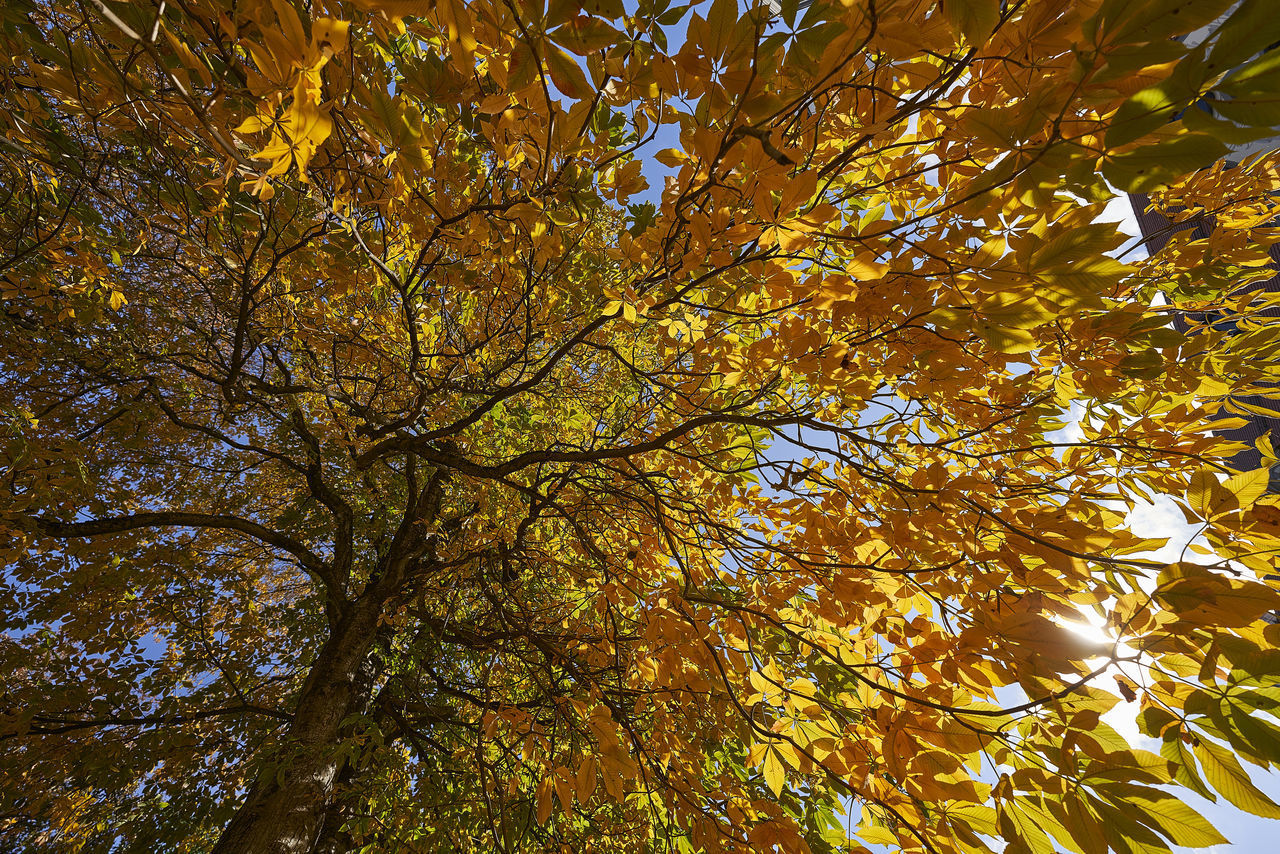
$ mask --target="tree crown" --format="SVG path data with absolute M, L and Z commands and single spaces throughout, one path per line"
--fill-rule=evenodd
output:
M 833 851 L 880 843 L 911 852 L 1151 852 L 1223 841 L 1166 783 L 1280 817 L 1239 764 L 1280 762 L 1277 708 L 1273 570 L 1280 522 L 1265 470 L 1233 471 L 1238 445 L 1214 433 L 1257 411 L 1276 378 L 1275 300 L 1265 289 L 1277 171 L 1268 158 L 1224 168 L 1228 146 L 1263 138 L 1277 125 L 1278 32 L 1266 3 L 1222 0 L 889 0 L 768 4 L 503 0 L 203 1 L 22 3 L 3 7 L 0 377 L 3 450 L 4 776 L 0 838 L 30 851 Z M 1135 261 L 1102 210 L 1117 190 L 1144 193 L 1173 223 L 1162 251 Z M 1173 495 L 1202 538 L 1176 561 L 1149 556 L 1163 544 L 1129 530 L 1125 511 L 1157 495 Z M 1160 753 L 1136 748 L 1101 719 L 1123 701 Z M 1088 611 L 1105 624 L 1102 644 L 1065 628 Z M 1212 36 L 1191 47 L 1178 38 L 1208 25 Z

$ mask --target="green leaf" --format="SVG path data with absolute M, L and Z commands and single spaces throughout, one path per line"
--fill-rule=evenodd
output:
M 1148 192 L 1170 183 L 1220 159 L 1230 152 L 1227 146 L 1214 137 L 1201 133 L 1187 133 L 1159 143 L 1141 146 L 1123 154 L 1110 156 L 1104 161 L 1103 174 L 1116 187 L 1127 192 Z
M 1244 145 L 1272 135 L 1275 130 L 1270 123 L 1260 127 L 1245 127 L 1201 109 L 1189 109 L 1182 116 L 1183 125 L 1190 131 L 1208 133 L 1228 145 Z M 1217 109 L 1225 103 L 1218 101 L 1213 103 L 1214 112 L 1221 112 Z
M 1095 43 L 1111 50 L 1113 46 L 1134 43 L 1145 44 L 1189 32 L 1213 21 L 1230 6 L 1232 0 L 1147 0 L 1141 3 L 1130 0 L 1105 0 L 1098 11 L 1085 25 L 1086 34 L 1095 33 Z
M 1241 58 L 1252 56 L 1280 40 L 1280 15 L 1276 14 L 1274 0 L 1243 0 L 1221 27 L 1208 58 L 1208 67 L 1217 74 L 1239 63 Z
M 1239 733 L 1248 753 L 1241 753 L 1247 759 L 1253 754 L 1267 761 L 1280 763 L 1280 729 L 1261 717 L 1254 715 L 1247 707 L 1234 703 L 1228 705 L 1232 727 Z M 1242 695 L 1232 694 L 1233 700 Z
M 1130 97 L 1115 113 L 1112 123 L 1105 136 L 1105 143 L 1108 148 L 1116 148 L 1137 140 L 1169 123 L 1177 112 L 1185 110 L 1200 98 L 1205 84 L 1211 74 L 1204 61 L 1205 47 L 1202 45 L 1180 60 L 1169 76 L 1158 85 L 1141 90 Z

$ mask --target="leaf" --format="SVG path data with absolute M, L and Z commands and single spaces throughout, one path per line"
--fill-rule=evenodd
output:
M 1255 503 L 1267 490 L 1269 483 L 1270 470 L 1264 466 L 1234 475 L 1221 484 L 1223 491 L 1234 495 L 1238 506 L 1245 509 L 1252 507 Z
M 1202 469 L 1194 473 L 1190 481 L 1187 495 L 1188 503 L 1203 518 L 1207 518 L 1212 515 L 1214 505 L 1218 502 L 1221 491 L 1217 478 L 1212 471 Z
M 1103 172 L 1108 181 L 1120 189 L 1134 193 L 1151 192 L 1220 159 L 1228 153 L 1227 147 L 1214 137 L 1201 133 L 1192 134 L 1188 133 L 1158 143 L 1141 146 L 1121 154 L 1110 156 L 1104 161 Z
M 1033 854 L 1054 854 L 1053 843 L 1031 815 L 1017 801 L 1011 802 L 1000 802 L 997 809 L 1000 833 L 1001 837 L 1014 846 L 1020 845 Z
M 763 762 L 763 772 L 766 783 L 776 797 L 780 797 L 785 784 L 786 774 L 782 760 L 777 750 L 771 746 L 765 752 Z
M 969 44 L 974 45 L 982 44 L 991 34 L 1000 18 L 1000 0 L 946 0 L 944 8 L 950 22 L 957 31 L 964 35 Z
M 662 164 L 671 168 L 676 168 L 686 161 L 687 157 L 680 149 L 668 148 L 657 151 L 655 155 L 655 159 Z
M 850 258 L 845 260 L 845 267 L 850 276 L 860 281 L 874 281 L 883 278 L 890 270 L 890 265 L 868 258 Z
M 1251 57 L 1273 45 L 1280 37 L 1280 33 L 1273 7 L 1265 0 L 1243 0 L 1233 10 L 1219 31 L 1208 57 L 1208 64 L 1212 70 L 1231 68 L 1243 57 Z
M 383 12 L 393 20 L 411 16 L 420 17 L 429 14 L 435 7 L 435 0 L 352 0 L 356 5 L 366 10 Z
M 979 320 L 974 323 L 974 331 L 996 351 L 1008 354 L 1027 353 L 1035 348 L 1035 338 L 1031 332 L 1022 328 L 1013 328 L 994 324 L 984 320 Z
M 585 56 L 612 45 L 620 39 L 618 31 L 601 20 L 587 16 L 577 16 L 568 23 L 551 31 L 549 35 L 556 43 L 577 54 Z
M 552 798 L 553 783 L 552 778 L 547 777 L 538 785 L 536 798 L 537 802 L 536 818 L 539 825 L 546 825 L 551 815 L 553 807 Z
M 1205 778 L 1211 786 L 1229 801 L 1241 809 L 1256 815 L 1269 818 L 1280 818 L 1280 807 L 1255 786 L 1234 755 L 1212 742 L 1201 740 L 1194 748 L 1195 754 L 1203 766 Z
M 1084 854 L 1107 854 L 1108 848 L 1106 834 L 1095 813 L 1089 806 L 1087 795 L 1078 791 L 1073 795 L 1064 796 L 1067 815 L 1066 825 L 1073 833 L 1073 839 Z
M 325 17 L 313 19 L 311 26 L 311 43 L 321 50 L 327 50 L 329 54 L 340 54 L 346 51 L 348 44 L 349 22 Z
M 1249 625 L 1269 611 L 1280 607 L 1280 593 L 1261 583 L 1229 577 L 1194 564 L 1179 563 L 1168 566 L 1159 574 L 1157 598 L 1181 618 L 1198 624 L 1240 627 Z
M 1211 802 L 1216 802 L 1217 798 L 1204 782 L 1200 775 L 1193 755 L 1182 741 L 1179 728 L 1171 728 L 1164 737 L 1160 749 L 1161 755 L 1175 765 L 1175 780 Z
M 240 134 L 251 134 L 258 133 L 271 127 L 273 123 L 268 119 L 259 115 L 255 115 L 247 118 L 234 128 L 233 131 Z
M 737 0 L 713 0 L 710 9 L 707 14 L 707 23 L 708 41 L 702 46 L 709 56 L 718 57 L 723 56 L 730 43 L 737 17 Z
M 597 774 L 595 761 L 589 757 L 583 759 L 580 763 L 575 776 L 575 794 L 579 802 L 585 805 L 589 803 L 597 784 Z
M 1093 259 L 1119 246 L 1123 239 L 1114 226 L 1106 222 L 1066 228 L 1034 250 L 1028 261 L 1028 270 L 1035 272 L 1077 264 L 1088 259 Z
M 1158 84 L 1139 91 L 1122 104 L 1114 116 L 1105 138 L 1106 144 L 1110 149 L 1125 145 L 1151 133 L 1173 120 L 1176 114 L 1186 112 L 1202 112 L 1193 106 L 1201 100 L 1208 79 L 1213 76 L 1212 68 L 1204 61 L 1205 46 L 1202 44 L 1179 60 L 1172 69 Z
M 588 97 L 595 90 L 588 83 L 584 73 L 570 55 L 553 46 L 548 46 L 545 56 L 549 73 L 556 88 L 562 93 L 570 98 L 581 99 Z
M 858 827 L 856 832 L 859 837 L 872 844 L 879 845 L 896 845 L 898 841 L 897 835 L 887 828 L 875 825 L 864 825 Z
M 1133 801 L 1145 814 L 1151 818 L 1156 826 L 1171 842 L 1184 847 L 1200 848 L 1229 843 L 1210 823 L 1184 803 L 1170 795 L 1158 798 L 1148 797 Z
M 566 772 L 562 773 L 563 769 L 557 769 L 552 779 L 555 793 L 561 804 L 562 810 L 567 814 L 571 812 L 574 798 L 574 782 Z M 545 819 L 540 819 L 540 823 L 545 823 Z

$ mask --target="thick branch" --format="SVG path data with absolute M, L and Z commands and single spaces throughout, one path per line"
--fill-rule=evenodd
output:
M 209 530 L 230 530 L 244 534 L 264 544 L 277 548 L 294 556 L 302 567 L 332 587 L 331 568 L 317 555 L 305 546 L 292 538 L 254 522 L 240 517 L 179 511 L 147 512 L 75 522 L 66 522 L 40 517 L 33 519 L 40 532 L 61 539 L 88 538 L 147 528 L 180 527 Z

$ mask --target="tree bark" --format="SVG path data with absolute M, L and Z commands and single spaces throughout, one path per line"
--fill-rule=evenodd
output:
M 341 724 L 350 714 L 365 712 L 375 674 L 371 653 L 376 634 L 380 601 L 357 601 L 319 652 L 300 694 L 294 719 L 281 750 L 283 768 L 266 767 L 253 783 L 242 806 L 224 830 L 211 854 L 309 854 L 316 844 L 342 763 L 337 750 L 343 736 Z
M 348 817 L 349 801 L 344 800 L 344 793 L 348 791 L 356 777 L 354 763 L 346 762 L 339 772 L 334 791 L 323 817 L 318 837 L 311 854 L 352 854 L 357 848 L 350 833 L 343 829 Z

